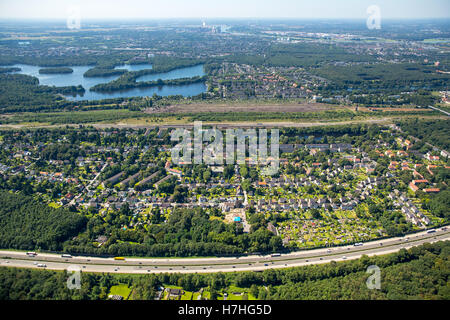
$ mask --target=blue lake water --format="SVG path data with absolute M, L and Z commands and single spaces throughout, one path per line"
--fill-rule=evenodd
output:
M 138 88 L 108 93 L 91 92 L 89 89 L 98 84 L 110 82 L 118 78 L 118 75 L 105 77 L 99 77 L 89 78 L 83 77 L 83 74 L 94 66 L 71 66 L 73 73 L 67 74 L 39 74 L 39 70 L 43 67 L 19 64 L 7 67 L 17 67 L 22 69 L 16 73 L 26 74 L 38 78 L 40 84 L 44 85 L 61 87 L 64 86 L 73 86 L 82 85 L 86 91 L 83 96 L 65 96 L 69 100 L 75 101 L 86 100 L 98 100 L 111 98 L 130 97 L 140 97 L 151 96 L 155 93 L 161 96 L 175 95 L 190 96 L 197 95 L 206 91 L 206 83 L 199 83 L 177 86 L 166 86 L 146 88 Z M 141 80 L 145 77 L 151 76 L 151 78 L 167 80 L 182 78 L 186 78 L 204 75 L 203 66 L 199 65 L 194 67 L 182 68 L 165 73 L 151 75 L 140 77 L 138 81 L 154 81 L 152 80 Z M 137 71 L 147 69 L 152 69 L 152 64 L 143 64 L 139 65 L 125 65 L 117 66 L 116 69 L 126 69 L 130 71 Z

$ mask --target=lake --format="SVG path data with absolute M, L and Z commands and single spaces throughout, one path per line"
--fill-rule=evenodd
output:
M 155 93 L 161 96 L 175 95 L 190 96 L 197 95 L 206 91 L 206 83 L 199 83 L 177 86 L 170 86 L 166 85 L 158 87 L 144 88 L 137 88 L 109 93 L 90 92 L 89 89 L 98 84 L 110 82 L 118 78 L 118 75 L 103 77 L 95 77 L 91 78 L 83 77 L 83 74 L 94 66 L 71 66 L 73 73 L 67 74 L 39 74 L 39 70 L 43 67 L 20 64 L 16 64 L 8 67 L 17 67 L 22 69 L 18 73 L 33 76 L 39 79 L 39 83 L 43 85 L 62 87 L 63 86 L 73 86 L 82 85 L 86 91 L 83 96 L 66 96 L 67 99 L 72 101 L 89 100 L 96 100 L 125 97 L 140 97 L 151 96 Z M 197 66 L 177 69 L 169 72 L 139 77 L 138 81 L 154 81 L 159 79 L 168 80 L 183 78 L 187 78 L 204 75 L 203 64 Z M 130 71 L 138 71 L 146 69 L 152 69 L 152 64 L 142 64 L 138 65 L 125 65 L 117 66 L 116 69 L 126 69 Z

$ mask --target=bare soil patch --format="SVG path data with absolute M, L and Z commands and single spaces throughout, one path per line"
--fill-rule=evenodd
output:
M 172 113 L 176 114 L 183 113 L 215 112 L 291 112 L 289 113 L 298 112 L 316 112 L 320 111 L 344 109 L 346 107 L 321 104 L 317 103 L 285 104 L 244 104 L 240 103 L 236 104 L 215 104 L 200 103 L 196 104 L 187 104 L 173 105 L 158 109 L 147 109 L 145 113 L 153 114 L 158 113 Z

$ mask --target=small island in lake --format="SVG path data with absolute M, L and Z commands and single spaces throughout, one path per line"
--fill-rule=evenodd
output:
M 73 69 L 72 69 L 68 67 L 53 67 L 51 68 L 43 68 L 39 70 L 39 74 L 66 74 L 73 73 Z

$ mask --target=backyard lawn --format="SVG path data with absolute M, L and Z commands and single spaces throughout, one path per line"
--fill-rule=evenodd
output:
M 117 295 L 121 296 L 125 299 L 127 299 L 131 291 L 131 289 L 125 284 L 121 284 L 119 285 L 113 286 L 111 287 L 109 295 Z

